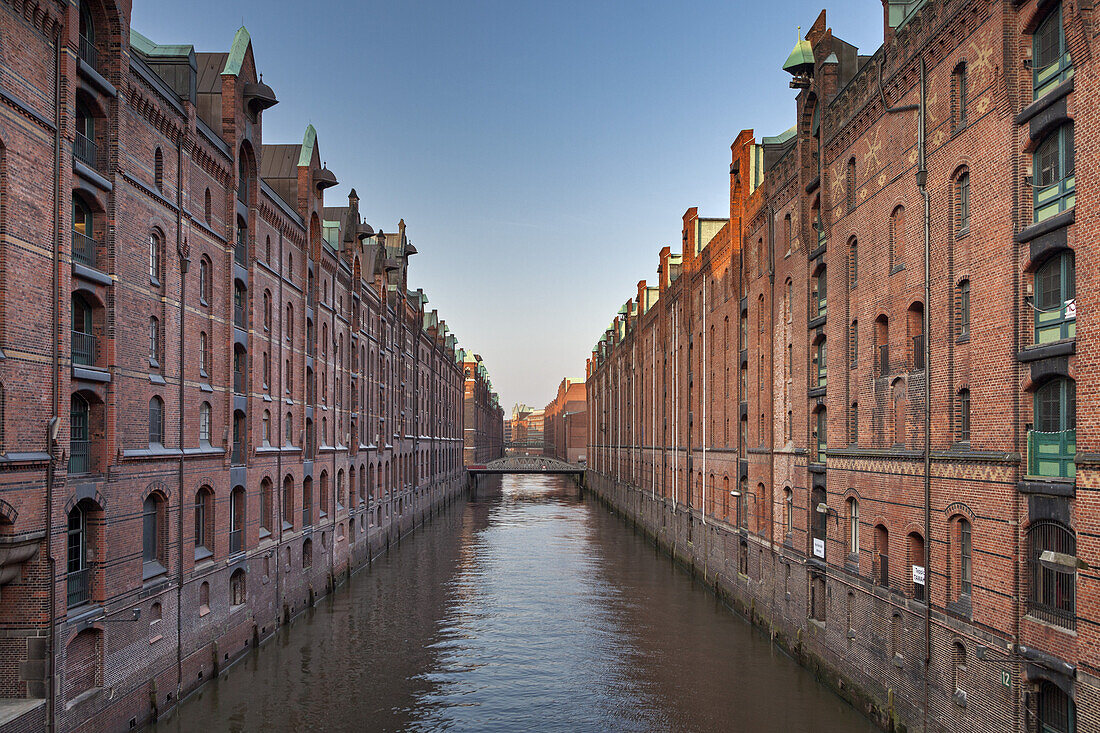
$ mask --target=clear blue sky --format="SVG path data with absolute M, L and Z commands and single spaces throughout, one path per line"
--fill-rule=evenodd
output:
M 251 33 L 258 68 L 281 102 L 264 114 L 264 142 L 300 142 L 306 123 L 315 124 L 322 156 L 342 183 L 325 195 L 328 204 L 340 205 L 355 186 L 368 222 L 391 232 L 402 217 L 420 254 L 412 259 L 410 284 L 423 289 L 466 348 L 482 355 L 507 411 L 516 400 L 539 406 L 549 402 L 562 376 L 584 377 L 585 359 L 612 316 L 644 277 L 653 282 L 660 246 L 678 248 L 682 213 L 692 205 L 711 216 L 728 216 L 729 146 L 741 128 L 752 128 L 758 137 L 777 134 L 793 124 L 795 95 L 781 66 L 796 40 L 796 26 L 809 27 L 823 6 L 819 2 L 627 2 L 510 0 L 315 2 L 191 0 L 186 4 L 134 0 L 133 27 L 158 43 L 191 43 L 200 51 L 226 51 L 242 21 Z M 869 54 L 882 43 L 881 0 L 841 0 L 827 10 L 834 33 Z

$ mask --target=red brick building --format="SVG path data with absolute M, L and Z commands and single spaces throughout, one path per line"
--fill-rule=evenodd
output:
M 197 52 L 189 45 L 160 45 L 131 30 L 129 1 L 85 0 L 79 3 L 5 4 L 0 9 L 0 672 L 3 730 L 115 730 L 139 725 L 154 717 L 275 630 L 463 487 L 463 372 L 452 333 L 407 279 L 409 259 L 416 252 L 400 222 L 395 233 L 377 231 L 363 221 L 355 191 L 342 206 L 325 206 L 324 190 L 336 184 L 311 125 L 300 143 L 270 145 L 262 138 L 263 118 L 278 100 L 259 76 L 248 31 L 241 27 L 226 52 Z
M 556 396 L 544 409 L 544 429 L 545 455 L 558 458 L 572 463 L 583 462 L 586 458 L 588 421 L 586 412 L 587 408 L 584 379 L 565 378 L 559 385 Z
M 464 429 L 463 465 L 481 465 L 493 460 L 503 457 L 504 427 L 503 411 L 497 393 L 493 391 L 491 379 L 480 355 L 469 353 L 459 349 L 458 360 L 464 371 L 464 405 L 463 409 Z
M 656 286 L 642 282 L 595 347 L 588 368 L 590 486 L 630 514 L 847 697 L 884 724 L 916 730 L 1079 731 L 1100 729 L 1100 591 L 1093 566 L 1100 562 L 1100 515 L 1093 506 L 1100 454 L 1094 314 L 1098 249 L 1087 245 L 1092 197 L 1091 98 L 1099 89 L 1092 52 L 1096 9 L 1075 2 L 883 2 L 885 44 L 868 57 L 832 34 L 822 13 L 786 61 L 795 91 L 794 127 L 772 138 L 742 131 L 732 145 L 729 216 L 706 220 L 689 208 L 678 253 L 661 249 Z M 1076 207 L 1075 156 L 1082 158 L 1082 207 Z

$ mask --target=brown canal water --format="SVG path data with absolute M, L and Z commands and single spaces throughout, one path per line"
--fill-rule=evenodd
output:
M 378 731 L 761 731 L 794 732 L 877 731 L 871 723 L 802 668 L 604 506 L 581 495 L 566 476 L 503 476 L 499 488 L 474 501 L 455 503 L 233 667 L 190 697 L 154 728 L 156 732 L 347 730 Z

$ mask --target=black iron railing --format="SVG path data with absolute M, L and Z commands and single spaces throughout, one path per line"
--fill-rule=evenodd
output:
M 97 338 L 92 334 L 76 331 L 72 331 L 72 360 L 74 364 L 86 366 L 96 366 L 97 344 Z
M 90 464 L 90 440 L 70 439 L 70 451 L 68 469 L 68 474 L 81 474 L 89 472 Z
M 86 603 L 90 600 L 91 582 L 91 568 L 83 568 L 79 570 L 72 571 L 67 574 L 67 606 L 70 608 Z
M 81 133 L 77 132 L 75 138 L 73 151 L 75 156 L 81 161 L 94 168 L 98 167 L 97 147 L 96 143 Z
M 79 43 L 78 52 L 81 59 L 94 69 L 98 71 L 98 52 L 92 40 L 82 35 L 79 38 Z
M 243 551 L 244 545 L 243 529 L 234 529 L 229 531 L 229 550 L 231 554 L 237 553 Z
M 74 230 L 72 233 L 72 256 L 74 261 L 80 264 L 88 267 L 95 268 L 97 259 L 96 256 L 97 242 L 92 238 Z

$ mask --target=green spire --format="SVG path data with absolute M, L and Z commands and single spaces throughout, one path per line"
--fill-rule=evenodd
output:
M 814 59 L 812 46 L 809 41 L 801 37 L 800 28 L 799 29 L 798 40 L 783 66 L 783 70 L 787 71 L 793 75 L 798 75 L 812 71 L 814 64 Z

